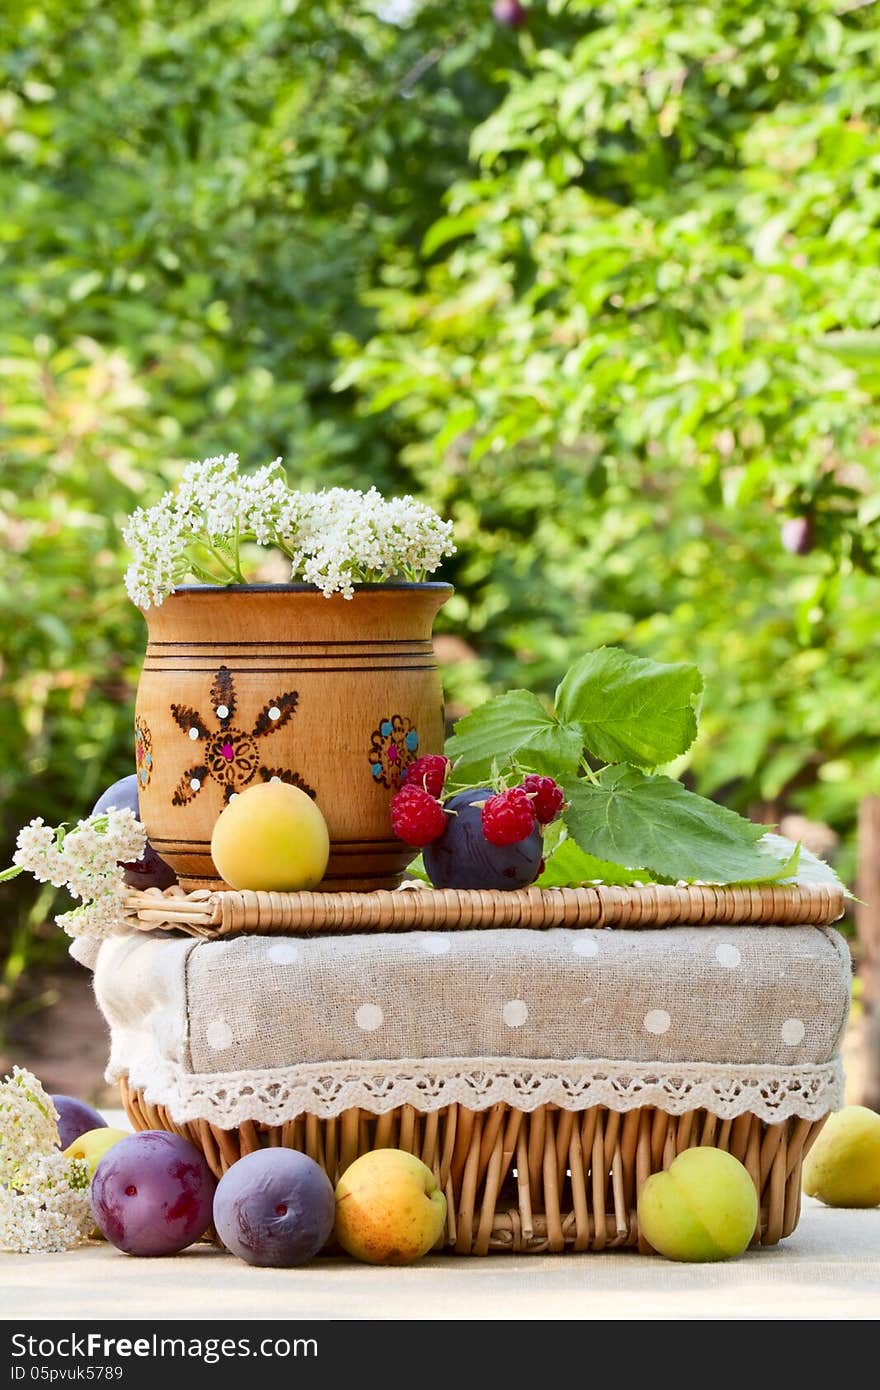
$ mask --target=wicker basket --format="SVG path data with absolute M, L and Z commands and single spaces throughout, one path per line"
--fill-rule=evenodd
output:
M 404 1104 L 381 1115 L 355 1107 L 329 1119 L 306 1113 L 277 1125 L 250 1120 L 228 1130 L 201 1118 L 182 1123 L 122 1080 L 123 1103 L 136 1129 L 165 1128 L 195 1142 L 218 1177 L 243 1155 L 261 1147 L 284 1146 L 304 1151 L 324 1167 L 333 1184 L 356 1157 L 375 1148 L 397 1147 L 416 1153 L 435 1173 L 447 1197 L 448 1218 L 442 1246 L 457 1253 L 594 1251 L 625 1247 L 649 1248 L 639 1238 L 636 1212 L 639 1192 L 650 1174 L 664 1170 L 685 1147 L 713 1146 L 733 1153 L 749 1170 L 760 1199 L 754 1242 L 771 1245 L 793 1232 L 799 1217 L 802 1161 L 825 1120 L 788 1118 L 774 1124 L 751 1112 L 724 1121 L 704 1108 L 676 1116 L 650 1105 L 622 1113 L 599 1104 L 578 1112 L 547 1103 L 527 1112 L 504 1101 L 478 1111 L 455 1103 L 425 1112 Z M 390 891 L 292 894 L 158 890 L 128 895 L 128 926 L 148 933 L 163 928 L 210 940 L 250 933 L 303 935 L 495 928 L 616 927 L 625 929 L 693 925 L 826 925 L 843 915 L 843 893 L 832 886 L 770 885 L 754 888 L 650 886 L 629 888 L 525 889 L 512 892 L 444 891 Z
M 353 1108 L 330 1120 L 307 1114 L 276 1128 L 251 1122 L 227 1131 L 203 1121 L 177 1124 L 164 1107 L 153 1106 L 122 1082 L 122 1099 L 135 1129 L 165 1128 L 194 1142 L 218 1177 L 240 1157 L 261 1147 L 285 1146 L 304 1151 L 324 1168 L 333 1184 L 356 1157 L 375 1148 L 398 1147 L 418 1155 L 435 1173 L 447 1197 L 448 1215 L 442 1246 L 459 1254 L 484 1255 L 492 1251 L 531 1252 L 593 1251 L 636 1246 L 647 1254 L 651 1249 L 639 1237 L 636 1213 L 638 1195 L 649 1175 L 667 1168 L 678 1153 L 691 1146 L 712 1146 L 733 1153 L 748 1168 L 759 1196 L 759 1216 L 753 1242 L 772 1246 L 795 1229 L 800 1209 L 802 1161 L 825 1122 L 794 1118 L 772 1125 L 749 1113 L 725 1122 L 703 1109 L 675 1117 L 653 1106 L 621 1113 L 597 1106 L 577 1113 L 546 1104 L 528 1114 L 501 1102 L 480 1113 L 455 1104 L 426 1114 L 406 1105 L 379 1116 Z
M 673 886 L 651 884 L 640 887 L 595 886 L 542 889 L 534 887 L 511 891 L 446 889 L 442 890 L 289 893 L 198 890 L 188 894 L 178 888 L 128 893 L 124 924 L 132 930 L 174 929 L 196 937 L 217 938 L 247 933 L 264 934 L 363 933 L 439 929 L 443 931 L 503 927 L 543 928 L 582 926 L 641 928 L 688 925 L 824 925 L 838 920 L 844 912 L 844 890 L 831 885 L 764 885 L 755 887 Z

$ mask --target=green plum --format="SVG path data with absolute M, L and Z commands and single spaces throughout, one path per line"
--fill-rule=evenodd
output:
M 667 1171 L 655 1174 L 648 1178 L 638 1199 L 638 1219 L 641 1234 L 657 1252 L 672 1260 L 695 1262 L 722 1260 L 742 1254 L 753 1238 L 758 1218 L 758 1198 L 752 1179 L 743 1165 L 729 1153 L 712 1147 L 687 1149 L 674 1160 Z

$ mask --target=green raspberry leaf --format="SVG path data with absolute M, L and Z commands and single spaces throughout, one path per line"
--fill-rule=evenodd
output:
M 536 882 L 539 887 L 574 887 L 599 881 L 605 884 L 628 885 L 637 881 L 644 882 L 649 881 L 651 876 L 645 871 L 638 872 L 598 859 L 586 852 L 569 836 L 563 840 L 546 860 L 546 867 Z
M 456 783 L 477 784 L 491 777 L 493 761 L 502 767 L 514 758 L 523 769 L 559 778 L 577 771 L 583 752 L 582 735 L 578 725 L 562 723 L 546 710 L 536 695 L 526 690 L 515 690 L 493 698 L 456 723 L 454 733 L 446 743 L 446 753 L 455 763 L 454 779 Z
M 788 838 L 774 833 L 767 833 L 762 837 L 761 845 L 769 851 L 783 858 L 790 856 L 795 849 L 800 849 L 798 862 L 790 877 L 785 879 L 805 887 L 826 887 L 841 890 L 846 898 L 855 901 L 853 894 L 832 867 L 809 850 L 802 843 L 798 846 Z
M 704 681 L 697 667 L 685 663 L 663 664 L 632 656 L 618 648 L 602 648 L 586 654 L 569 669 L 556 693 L 556 710 L 560 720 L 580 725 L 586 747 L 603 762 L 628 762 L 647 769 L 663 765 L 688 750 L 696 737 L 698 709 Z
M 798 849 L 787 860 L 757 844 L 766 835 L 766 828 L 746 820 L 730 810 L 695 794 L 666 776 L 647 776 L 633 767 L 619 766 L 605 769 L 595 785 L 583 779 L 565 784 L 570 805 L 565 818 L 570 835 L 586 853 L 614 864 L 645 867 L 649 874 L 675 881 L 698 879 L 708 883 L 744 883 L 770 881 L 793 875 L 797 869 Z

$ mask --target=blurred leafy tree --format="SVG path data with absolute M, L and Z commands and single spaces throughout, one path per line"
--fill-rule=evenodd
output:
M 549 7 L 568 45 L 520 31 L 524 69 L 510 74 L 507 95 L 471 138 L 474 171 L 454 184 L 404 283 L 399 259 L 368 299 L 381 315 L 382 331 L 367 345 L 339 342 L 351 359 L 338 384 L 359 387 L 372 411 L 391 412 L 414 436 L 402 455 L 436 503 L 455 514 L 465 550 L 457 612 L 495 681 L 550 691 L 572 652 L 610 640 L 665 658 L 690 656 L 707 672 L 704 733 L 689 767 L 700 787 L 741 804 L 784 800 L 848 830 L 858 797 L 880 779 L 880 678 L 874 637 L 880 545 L 877 448 L 880 437 L 880 186 L 879 28 L 876 8 L 803 0 L 769 8 L 754 0 L 589 3 L 559 0 Z
M 335 334 L 366 341 L 376 320 L 363 295 L 386 260 L 408 248 L 413 256 L 451 181 L 466 171 L 471 126 L 495 107 L 500 91 L 495 70 L 518 54 L 515 41 L 492 23 L 473 25 L 474 6 L 458 0 L 429 3 L 393 24 L 378 4 L 216 0 L 25 0 L 0 12 L 0 456 L 2 691 L 0 695 L 0 796 L 5 856 L 17 826 L 36 813 L 53 821 L 85 814 L 100 788 L 131 768 L 131 706 L 144 637 L 143 624 L 122 590 L 119 522 L 139 502 L 153 500 L 187 459 L 237 449 L 247 464 L 284 454 L 294 478 L 410 489 L 393 422 L 358 417 L 350 394 L 332 392 Z M 8 958 L 7 985 L 27 958 L 26 932 Z
M 515 28 L 494 20 L 489 0 L 249 0 L 22 0 L 0 13 L 0 625 L 0 798 L 6 842 L 23 818 L 82 815 L 101 786 L 129 769 L 131 700 L 144 629 L 122 592 L 118 523 L 137 501 L 151 501 L 186 459 L 234 448 L 254 464 L 283 453 L 293 478 L 418 490 L 456 517 L 460 553 L 446 570 L 459 589 L 443 621 L 468 640 L 447 684 L 459 705 L 513 683 L 548 693 L 577 650 L 611 640 L 654 655 L 696 658 L 709 677 L 704 729 L 689 775 L 737 804 L 783 799 L 850 831 L 856 799 L 880 775 L 880 671 L 875 660 L 878 396 L 878 23 L 876 7 L 801 0 L 773 9 L 752 0 L 714 3 L 536 0 Z M 9 956 L 8 983 L 30 950 L 23 934 Z M 808 518 L 785 542 L 780 537 L 784 519 Z

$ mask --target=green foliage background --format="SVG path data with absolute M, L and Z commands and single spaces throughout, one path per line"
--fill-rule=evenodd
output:
M 851 847 L 856 803 L 880 775 L 880 666 L 876 658 L 880 324 L 880 26 L 876 6 L 816 0 L 634 3 L 537 0 L 518 34 L 493 22 L 489 0 L 393 5 L 310 0 L 23 0 L 0 14 L 0 625 L 0 802 L 7 856 L 18 824 L 37 813 L 52 821 L 86 813 L 100 788 L 130 768 L 131 702 L 145 631 L 122 591 L 118 525 L 135 503 L 154 500 L 188 459 L 233 449 L 254 466 L 282 453 L 293 479 L 416 491 L 456 520 L 459 553 L 446 570 L 458 591 L 442 622 L 466 642 L 446 676 L 458 709 L 513 684 L 547 694 L 579 651 L 609 641 L 664 660 L 695 659 L 708 677 L 702 738 L 683 773 L 738 808 L 768 802 L 830 820 Z M 56 940 L 30 931 L 48 904 L 19 886 L 0 927 L 7 985 Z M 817 544 L 808 556 L 787 555 L 779 538 L 786 515 L 809 515 Z

